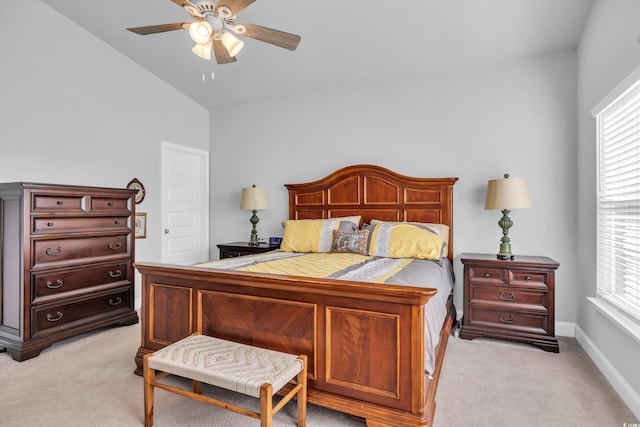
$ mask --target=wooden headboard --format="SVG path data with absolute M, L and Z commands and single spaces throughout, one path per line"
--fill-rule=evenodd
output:
M 367 223 L 374 219 L 386 221 L 403 221 L 445 224 L 449 226 L 449 236 L 448 257 L 453 260 L 453 186 L 459 178 L 424 178 L 408 177 L 375 165 L 354 165 L 340 169 L 321 179 L 312 182 L 297 184 L 286 184 L 289 194 L 289 219 L 324 219 L 355 215 L 362 215 L 361 223 Z

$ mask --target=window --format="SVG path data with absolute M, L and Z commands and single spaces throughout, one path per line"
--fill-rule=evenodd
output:
M 603 107 L 595 114 L 597 127 L 597 297 L 606 301 L 624 314 L 633 321 L 640 324 L 640 81 L 636 72 L 634 82 L 629 84 L 627 79 L 626 89 L 617 91 L 618 95 L 608 97 Z

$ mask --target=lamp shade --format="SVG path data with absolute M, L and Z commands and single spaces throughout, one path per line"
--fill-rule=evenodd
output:
M 501 179 L 491 180 L 488 183 L 485 204 L 485 209 L 495 209 L 502 210 L 507 209 L 530 208 L 532 204 L 526 182 L 524 178 L 512 178 L 505 174 L 505 178 Z
M 194 42 L 199 44 L 203 44 L 207 43 L 210 39 L 213 32 L 212 26 L 206 21 L 193 21 L 189 26 L 189 32 L 190 36 Z
M 234 36 L 234 35 L 228 32 L 224 32 L 224 33 L 221 37 L 221 41 L 227 50 L 230 56 L 235 57 L 242 49 L 245 43 Z
M 263 210 L 269 208 L 269 203 L 267 193 L 264 188 L 257 187 L 254 185 L 249 188 L 243 188 L 242 193 L 240 207 L 243 210 Z
M 192 49 L 193 53 L 206 60 L 211 60 L 211 55 L 212 43 L 213 42 L 209 41 L 207 43 L 201 44 L 196 44 Z

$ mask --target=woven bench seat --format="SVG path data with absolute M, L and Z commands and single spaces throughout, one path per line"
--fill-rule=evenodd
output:
M 251 346 L 196 333 L 151 354 L 145 355 L 143 363 L 145 406 L 145 427 L 153 426 L 154 387 L 159 388 L 258 419 L 262 427 L 272 427 L 272 416 L 296 395 L 298 402 L 298 426 L 306 426 L 307 359 L 305 355 L 294 355 Z M 208 384 L 258 398 L 260 399 L 260 413 L 201 394 L 201 383 Z M 193 391 L 188 390 L 158 381 L 169 375 L 173 375 L 193 380 Z M 296 385 L 273 407 L 273 395 L 295 378 Z

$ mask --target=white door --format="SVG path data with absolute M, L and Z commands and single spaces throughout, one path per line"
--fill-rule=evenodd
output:
M 162 171 L 161 175 L 163 235 L 162 242 L 162 263 L 189 265 L 209 260 L 209 153 L 204 151 L 169 143 L 162 142 Z

